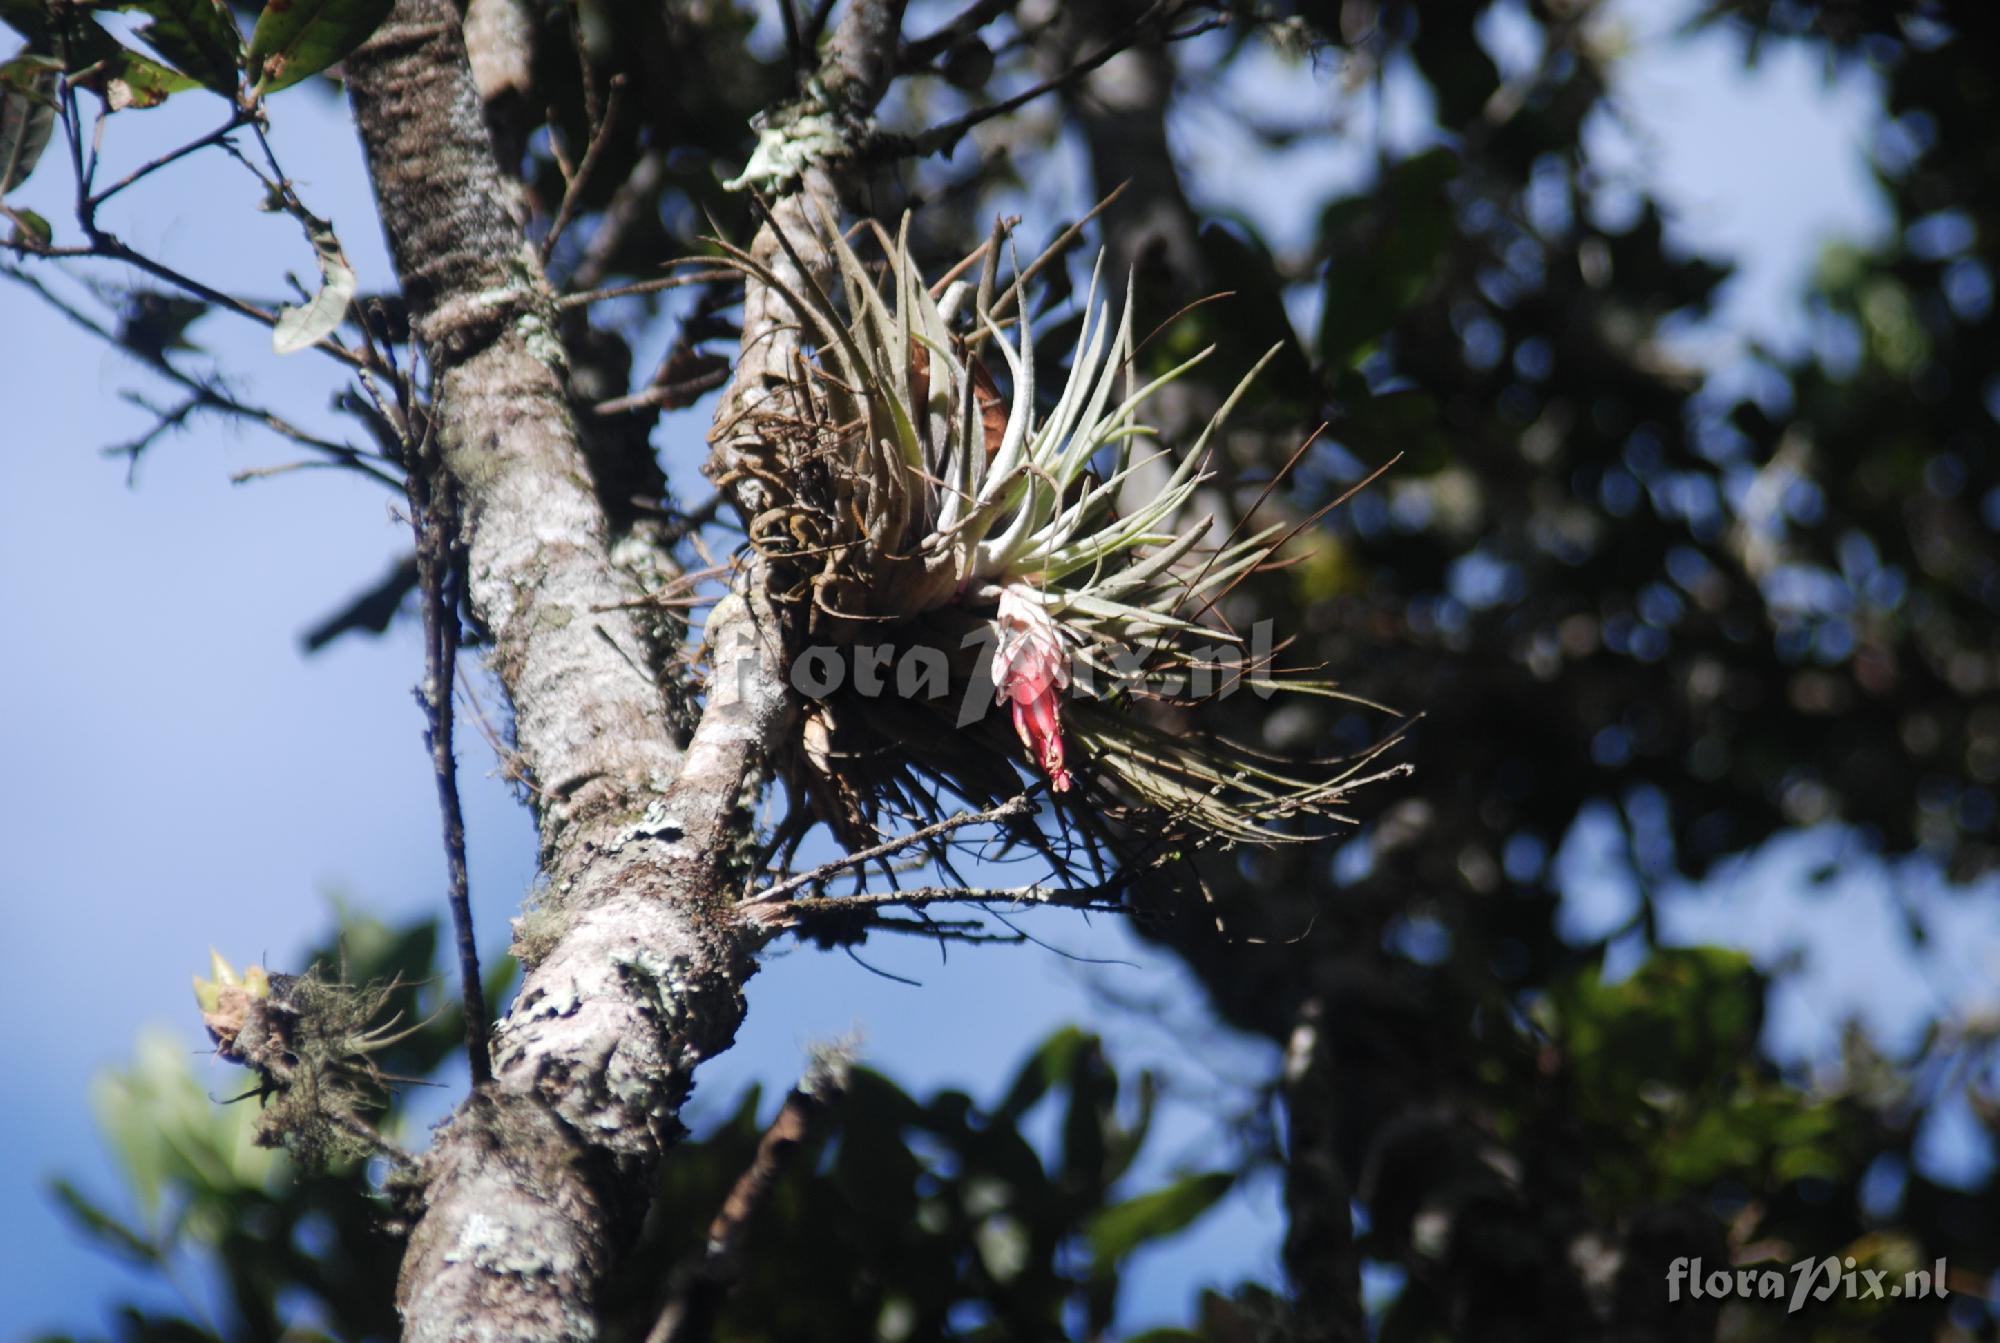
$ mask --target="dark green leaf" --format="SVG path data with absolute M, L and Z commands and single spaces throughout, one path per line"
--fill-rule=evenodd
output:
M 16 226 L 14 240 L 31 246 L 45 248 L 53 241 L 53 229 L 48 220 L 33 210 L 7 208 L 5 214 Z
M 189 350 L 198 348 L 185 337 L 186 328 L 210 310 L 206 301 L 176 294 L 138 289 L 129 295 L 120 315 L 119 341 L 135 354 L 157 360 L 170 350 Z
M 394 0 L 270 0 L 257 21 L 250 44 L 250 67 L 260 93 L 276 92 L 327 68 L 353 51 L 388 15 Z
M 0 23 L 4 23 L 32 41 L 46 31 L 48 18 L 46 0 L 0 0 Z
M 52 71 L 36 68 L 27 78 L 25 87 L 18 87 L 13 79 L 0 79 L 0 197 L 20 185 L 34 168 L 51 136 L 55 118 L 52 96 L 56 78 Z M 10 70 L 23 65 L 18 59 L 0 70 Z
M 1319 343 L 1324 365 L 1334 374 L 1356 362 L 1430 286 L 1455 235 L 1455 220 L 1446 189 L 1459 172 L 1459 159 L 1452 149 L 1434 149 L 1396 164 L 1371 195 L 1338 202 L 1325 213 L 1322 228 L 1330 249 Z
M 51 1181 L 49 1187 L 55 1201 L 81 1231 L 102 1246 L 142 1264 L 158 1263 L 161 1257 L 159 1250 L 144 1236 L 95 1203 L 69 1180 L 59 1178 Z
M 1072 1057 L 1068 1079 L 1069 1103 L 1063 1120 L 1061 1180 L 1067 1189 L 1094 1202 L 1101 1200 L 1109 1183 L 1105 1170 L 1108 1134 L 1114 1129 L 1117 1079 L 1096 1038 L 1091 1036 L 1088 1047 Z
M 1087 1233 L 1099 1272 L 1107 1271 L 1144 1243 L 1163 1238 L 1186 1228 L 1221 1199 L 1231 1187 L 1236 1176 L 1228 1172 L 1214 1172 L 1184 1177 L 1170 1185 L 1107 1208 L 1094 1219 Z
M 1012 1123 L 1034 1106 L 1056 1082 L 1070 1075 L 1078 1053 L 1094 1044 L 1094 1037 L 1075 1027 L 1063 1027 L 1044 1041 L 1023 1065 L 995 1113 L 996 1121 Z
M 151 15 L 153 20 L 138 31 L 140 37 L 174 67 L 217 93 L 234 93 L 243 56 L 242 37 L 226 7 L 215 0 L 139 0 L 128 7 Z

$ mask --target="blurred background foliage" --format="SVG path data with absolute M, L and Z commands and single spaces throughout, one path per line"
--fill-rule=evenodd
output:
M 1240 515 L 1315 423 L 1331 427 L 1268 507 L 1303 517 L 1399 452 L 1395 470 L 1300 540 L 1301 563 L 1232 597 L 1237 627 L 1275 610 L 1306 633 L 1291 660 L 1329 666 L 1351 690 L 1423 715 L 1399 753 L 1418 767 L 1412 787 L 1370 798 L 1351 841 L 1244 856 L 1209 873 L 1226 926 L 1158 891 L 1142 929 L 1187 960 L 1223 1021 L 1286 1046 L 1286 1066 L 1247 1098 L 1213 1164 L 1134 1186 L 1155 1079 L 1120 1076 L 1087 1034 L 1049 1039 L 990 1112 L 955 1093 L 916 1098 L 861 1070 L 756 1216 L 744 1278 L 714 1328 L 732 1340 L 1114 1337 L 1120 1265 L 1256 1171 L 1283 1175 L 1288 1281 L 1242 1284 L 1160 1339 L 1994 1339 L 2000 1208 L 1990 1158 L 1949 1183 L 1920 1169 L 1918 1131 L 1940 1106 L 1969 1110 L 1982 1149 L 2000 1115 L 1992 1020 L 1941 1018 L 1912 1044 L 1849 1028 L 1837 1060 L 1778 1061 L 1764 1029 L 1775 981 L 1738 952 L 1663 939 L 1662 909 L 1776 840 L 1811 832 L 1826 857 L 1805 884 L 1876 862 L 1885 903 L 1910 871 L 1969 884 L 1994 868 L 2000 749 L 1999 334 L 1993 315 L 2000 13 L 1986 3 L 1716 0 L 1696 23 L 1733 34 L 1750 64 L 1777 42 L 1877 72 L 1886 98 L 1871 157 L 1894 226 L 1879 245 L 1830 248 L 1819 265 L 1800 351 L 1758 349 L 1731 380 L 1708 378 L 1673 339 L 1710 312 L 1727 269 L 1670 245 L 1661 205 L 1587 151 L 1619 45 L 1592 0 L 1350 0 L 1326 6 L 1217 7 L 1200 42 L 1148 45 L 932 159 L 883 167 L 865 204 L 887 216 L 914 205 L 920 245 L 952 258 L 1080 153 L 1091 199 L 1131 181 L 1104 219 L 1115 262 L 1140 276 L 1141 329 L 1218 290 L 1147 352 L 1163 364 L 1214 338 L 1225 354 L 1164 413 L 1194 421 L 1271 342 L 1287 346 L 1229 434 L 1211 504 Z M 307 1175 L 246 1144 L 250 1105 L 210 1109 L 181 1061 L 151 1043 L 104 1088 L 105 1129 L 124 1154 L 143 1222 L 127 1224 L 69 1185 L 57 1195 L 106 1250 L 174 1274 L 196 1264 L 227 1282 L 225 1318 L 125 1313 L 122 1338 L 390 1337 L 395 1210 L 356 1170 Z M 627 76 L 630 102 L 552 272 L 571 289 L 649 278 L 712 227 L 747 234 L 743 202 L 716 184 L 749 154 L 748 117 L 792 87 L 793 63 L 733 4 L 626 5 L 577 5 L 594 77 Z M 1263 238 L 1246 213 L 1197 210 L 1167 145 L 1167 118 L 1191 99 L 1224 106 L 1279 161 L 1351 134 L 1322 107 L 1279 123 L 1220 92 L 1238 61 L 1378 92 L 1395 71 L 1422 84 L 1429 123 L 1408 153 L 1381 137 L 1362 185 L 1309 206 L 1319 223 L 1303 247 Z M 657 395 L 595 419 L 608 503 L 634 526 L 633 495 L 665 496 L 654 443 L 661 415 L 688 415 L 734 340 L 725 294 L 684 291 L 573 311 L 580 399 Z M 914 4 L 890 128 L 915 130 L 1062 68 L 1146 11 L 1136 0 L 1021 1 L 961 34 L 946 7 Z M 1668 1264 L 1780 1266 L 1829 1254 L 1896 1271 L 1948 1260 L 1951 1298 L 1819 1305 L 1667 1301 Z M 685 1224 L 649 1226 L 616 1326 L 642 1337 L 674 1264 L 685 1262 L 759 1141 L 756 1095 L 708 1137 L 682 1146 L 660 1176 Z M 562 193 L 540 108 L 575 152 L 588 115 L 564 6 L 545 6 L 533 100 L 513 126 L 542 219 Z M 1565 937 L 1559 855 L 1588 822 L 1611 834 L 1609 865 L 1637 894 L 1620 927 Z M 1379 716 L 1241 704 L 1239 732 L 1277 751 L 1373 740 Z M 430 975 L 431 929 L 347 928 L 349 976 Z M 429 1076 L 457 1036 L 439 1016 L 389 1071 Z M 1505 71 L 1482 34 L 1499 11 L 1533 46 Z M 1075 316 L 1059 283 L 1037 352 L 1058 361 Z M 638 344 L 669 349 L 655 375 L 632 369 Z M 1031 215 L 1029 244 L 1060 226 Z

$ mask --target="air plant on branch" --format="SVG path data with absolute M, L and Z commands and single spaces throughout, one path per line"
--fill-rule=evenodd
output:
M 315 1167 L 337 1157 L 373 1155 L 385 1145 L 361 1113 L 385 1105 L 389 1078 L 372 1057 L 416 1032 L 423 1024 L 398 1028 L 398 1017 L 382 1018 L 400 983 L 354 986 L 325 979 L 315 965 L 300 975 L 273 973 L 255 964 L 239 972 L 218 953 L 211 953 L 211 978 L 194 977 L 195 996 L 218 1057 L 251 1070 L 259 1084 L 247 1094 L 264 1102 L 255 1136 L 260 1146 L 286 1145 L 302 1162 Z
M 753 479 L 762 508 L 748 523 L 749 540 L 777 577 L 777 596 L 794 614 L 800 646 L 923 648 L 943 656 L 949 676 L 917 693 L 834 693 L 811 706 L 788 774 L 850 847 L 878 839 L 881 812 L 927 821 L 945 811 L 944 792 L 981 807 L 1018 792 L 1017 760 L 1044 777 L 1093 840 L 1117 827 L 1175 841 L 1276 842 L 1320 835 L 1380 748 L 1356 759 L 1292 765 L 1201 731 L 1202 700 L 1244 684 L 1348 699 L 1329 682 L 1275 674 L 1268 649 L 1254 647 L 1221 621 L 1216 605 L 1246 575 L 1269 564 L 1297 527 L 1277 521 L 1210 544 L 1211 520 L 1189 518 L 1216 430 L 1275 349 L 1253 367 L 1198 438 L 1184 449 L 1158 443 L 1139 413 L 1150 397 L 1209 357 L 1209 349 L 1147 382 L 1136 376 L 1130 297 L 1116 318 L 1094 272 L 1066 378 L 1045 409 L 1023 279 L 999 286 L 1000 233 L 986 249 L 980 279 L 925 282 L 910 254 L 907 220 L 899 237 L 874 228 L 885 260 L 873 273 L 834 227 L 826 228 L 839 285 L 792 287 L 746 252 L 723 245 L 733 265 L 781 294 L 799 318 L 802 351 L 790 378 L 716 434 L 758 444 L 719 485 Z M 961 705 L 1009 706 L 1023 761 L 992 713 L 965 723 Z M 1135 502 L 1133 482 L 1156 464 L 1166 483 Z M 1172 705 L 1178 724 L 1168 731 L 1144 702 Z M 814 273 L 781 235 L 799 274 Z

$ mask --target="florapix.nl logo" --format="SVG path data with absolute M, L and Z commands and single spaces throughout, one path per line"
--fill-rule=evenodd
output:
M 1928 1267 L 1911 1269 L 1899 1275 L 1890 1270 L 1865 1267 L 1852 1256 L 1827 1256 L 1795 1262 L 1787 1268 L 1755 1267 L 1705 1269 L 1701 1258 L 1676 1257 L 1669 1265 L 1666 1277 L 1668 1300 L 1733 1299 L 1785 1300 L 1787 1313 L 1801 1311 L 1808 1302 L 1825 1303 L 1837 1297 L 1848 1301 L 1940 1298 L 1948 1297 L 1946 1261 L 1941 1257 Z

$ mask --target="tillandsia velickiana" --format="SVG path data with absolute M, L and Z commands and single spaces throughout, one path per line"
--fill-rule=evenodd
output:
M 401 983 L 355 986 L 324 977 L 316 965 L 299 975 L 275 973 L 253 963 L 239 973 L 219 952 L 212 952 L 210 977 L 194 977 L 194 992 L 218 1058 L 250 1069 L 260 1081 L 244 1098 L 255 1095 L 265 1105 L 255 1133 L 260 1146 L 286 1145 L 306 1166 L 317 1167 L 334 1158 L 371 1156 L 389 1149 L 364 1114 L 384 1107 L 390 1082 L 373 1057 L 422 1028 L 422 1023 L 399 1026 L 399 1017 L 383 1015 Z
M 748 540 L 769 565 L 779 605 L 791 611 L 799 648 L 926 650 L 942 675 L 901 679 L 874 695 L 851 685 L 810 705 L 786 777 L 850 847 L 877 841 L 881 816 L 934 821 L 948 810 L 943 793 L 984 808 L 1019 791 L 1018 756 L 990 714 L 969 723 L 961 706 L 1005 704 L 1029 762 L 1094 843 L 1120 829 L 1176 842 L 1281 842 L 1320 835 L 1379 752 L 1294 765 L 1203 731 L 1202 703 L 1244 685 L 1347 699 L 1331 682 L 1275 672 L 1269 651 L 1230 630 L 1217 605 L 1244 576 L 1271 563 L 1298 524 L 1241 525 L 1218 545 L 1212 518 L 1189 518 L 1217 429 L 1276 349 L 1257 362 L 1186 451 L 1160 445 L 1139 414 L 1147 399 L 1207 358 L 1213 347 L 1145 382 L 1136 373 L 1130 292 L 1118 318 L 1093 272 L 1066 378 L 1045 410 L 1024 275 L 998 283 L 1004 228 L 987 244 L 975 284 L 969 258 L 936 283 L 926 282 L 911 255 L 907 218 L 896 238 L 873 226 L 884 260 L 871 269 L 829 220 L 823 234 L 839 283 L 790 285 L 747 252 L 719 243 L 729 263 L 781 295 L 797 315 L 802 349 L 792 376 L 715 433 L 758 444 L 719 485 L 755 480 Z M 799 275 L 814 273 L 780 232 Z M 1170 731 L 1144 702 L 1171 706 Z M 1134 500 L 1136 481 L 1165 477 Z

